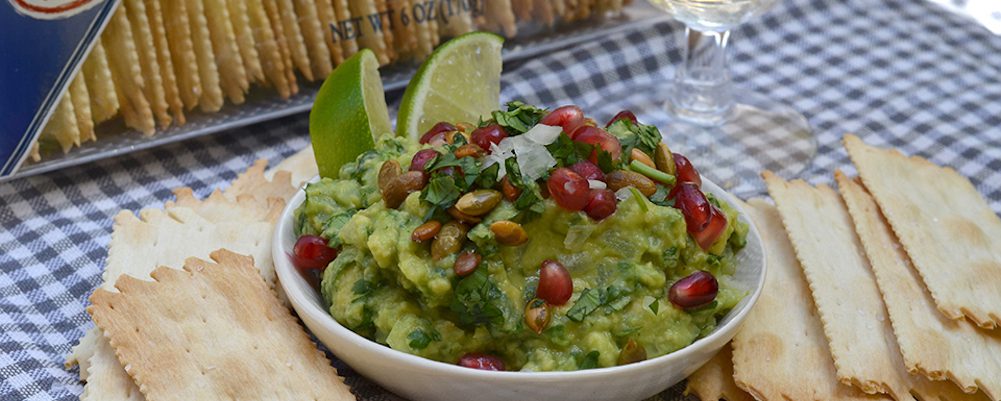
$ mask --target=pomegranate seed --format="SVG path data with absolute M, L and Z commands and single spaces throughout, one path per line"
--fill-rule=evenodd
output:
M 573 141 L 594 145 L 609 153 L 613 161 L 619 161 L 621 154 L 621 146 L 617 138 L 600 128 L 591 126 L 583 126 L 576 131 L 573 136 Z M 589 160 L 593 163 L 597 164 L 597 149 L 590 155 Z
M 669 196 L 675 200 L 675 207 L 681 211 L 685 219 L 687 229 L 689 233 L 696 233 L 703 230 L 709 221 L 712 206 L 696 184 L 685 182 L 676 185 L 672 190 Z
M 702 230 L 696 233 L 692 233 L 694 239 L 703 250 L 707 250 L 718 240 L 725 230 L 728 222 L 725 214 L 714 205 L 710 205 L 710 216 L 708 222 Z
M 471 142 L 475 144 L 485 151 L 487 154 L 491 154 L 491 144 L 499 144 L 502 140 L 508 136 L 501 126 L 497 124 L 492 124 L 478 128 L 471 133 Z
M 469 353 L 462 356 L 459 360 L 458 365 L 469 368 L 493 371 L 501 371 L 505 370 L 504 362 L 498 357 L 493 355 L 481 353 Z
M 596 164 L 589 161 L 583 160 L 569 167 L 570 169 L 584 178 L 588 180 L 596 180 L 604 182 L 606 181 L 605 175 Z
M 715 277 L 711 273 L 704 271 L 698 271 L 690 275 L 679 280 L 670 287 L 668 296 L 670 301 L 675 305 L 683 309 L 690 309 L 699 307 L 710 303 L 716 298 L 718 291 L 718 283 Z
M 434 142 L 440 142 L 439 144 L 445 143 L 445 133 L 450 132 L 457 131 L 457 128 L 452 124 L 445 122 L 439 122 L 426 132 L 420 139 L 420 144 L 426 144 Z
M 590 189 L 587 180 L 569 169 L 565 168 L 557 168 L 550 176 L 546 186 L 550 194 L 558 205 L 563 208 L 572 211 L 580 211 L 587 205 Z
M 638 121 L 634 113 L 628 110 L 622 110 L 610 119 L 606 125 L 606 128 L 610 126 L 617 121 L 621 119 L 625 119 L 630 120 L 633 124 L 638 124 Z
M 293 248 L 293 263 L 301 270 L 324 270 L 328 264 L 335 259 L 338 253 L 336 249 L 332 248 L 327 245 L 327 240 L 319 236 L 311 235 L 302 235 L 296 242 Z
M 584 116 L 583 112 L 579 107 L 572 105 L 566 105 L 558 108 L 550 112 L 540 120 L 541 124 L 552 126 L 560 126 L 567 135 L 572 136 L 576 129 L 584 124 Z
M 585 206 L 584 211 L 588 216 L 595 220 L 601 220 L 613 214 L 616 210 L 617 206 L 615 194 L 614 192 L 608 189 L 594 189 L 590 191 L 589 203 Z
M 689 159 L 682 155 L 677 153 L 673 153 L 674 162 L 676 168 L 675 173 L 678 183 L 686 182 L 695 184 L 697 187 L 701 187 L 701 179 L 700 175 L 692 164 Z
M 424 171 L 428 163 L 433 159 L 439 155 L 438 152 L 432 149 L 424 149 L 415 153 L 412 159 L 409 169 L 411 171 Z
M 552 260 L 546 260 L 541 263 L 539 282 L 536 292 L 536 296 L 541 299 L 552 305 L 558 306 L 566 304 L 573 294 L 573 283 L 569 272 L 563 265 L 556 261 Z

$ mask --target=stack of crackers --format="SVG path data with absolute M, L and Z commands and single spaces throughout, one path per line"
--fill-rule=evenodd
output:
M 768 273 L 760 300 L 728 348 L 689 379 L 689 390 L 704 400 L 852 400 L 875 399 L 914 400 L 1001 400 L 1001 271 L 1001 221 L 968 180 L 950 168 L 939 167 L 919 157 L 906 157 L 898 152 L 869 146 L 850 134 L 843 142 L 860 175 L 857 179 L 836 171 L 837 191 L 824 185 L 814 187 L 800 180 L 788 182 L 766 171 L 763 175 L 775 206 L 755 198 L 746 207 L 761 233 L 767 253 Z
M 289 197 L 304 180 L 317 174 L 311 148 L 305 150 L 266 174 L 266 162 L 260 161 L 242 174 L 224 191 L 216 191 L 205 199 L 197 199 L 188 187 L 175 190 L 175 199 L 161 208 L 150 208 L 137 212 L 123 211 L 116 216 L 102 285 L 92 296 L 88 310 L 97 325 L 84 336 L 67 359 L 67 366 L 79 365 L 81 379 L 86 382 L 81 399 L 106 401 L 145 400 L 258 399 L 280 400 L 319 399 L 355 399 L 324 355 L 315 347 L 288 308 L 276 280 L 271 253 L 271 240 L 274 226 Z
M 124 125 L 148 136 L 174 125 L 185 125 L 185 114 L 197 110 L 204 113 L 218 112 L 226 102 L 237 105 L 244 103 L 252 86 L 271 88 L 283 99 L 298 94 L 300 80 L 310 81 L 323 80 L 333 68 L 362 48 L 372 48 L 381 63 L 424 60 L 443 39 L 475 30 L 490 30 L 512 37 L 517 35 L 519 24 L 527 21 L 549 26 L 562 22 L 569 23 L 622 11 L 624 0 L 206 0 L 123 0 L 60 102 L 32 150 L 31 160 L 41 161 L 40 147 L 60 149 L 64 153 L 86 141 L 97 141 L 97 125 L 120 117 Z

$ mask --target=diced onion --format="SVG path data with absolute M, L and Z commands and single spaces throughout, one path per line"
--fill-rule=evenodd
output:
M 621 202 L 633 196 L 630 189 L 632 187 L 625 187 L 619 189 L 619 190 L 615 192 L 615 196 L 617 201 Z
M 593 180 L 589 179 L 588 182 L 590 190 L 591 189 L 603 189 L 607 188 L 607 187 L 606 183 L 598 180 Z

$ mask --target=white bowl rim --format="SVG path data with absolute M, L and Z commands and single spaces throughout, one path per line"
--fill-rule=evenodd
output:
M 330 328 L 335 333 L 367 351 L 374 352 L 410 365 L 436 369 L 442 373 L 458 375 L 477 380 L 503 380 L 508 379 L 549 381 L 565 379 L 577 379 L 595 378 L 612 374 L 627 374 L 668 363 L 673 360 L 684 360 L 703 344 L 710 344 L 737 328 L 756 304 L 763 288 L 767 271 L 767 254 L 760 248 L 762 266 L 757 282 L 745 305 L 725 324 L 718 326 L 709 334 L 676 351 L 650 359 L 625 365 L 569 371 L 493 371 L 468 368 L 407 353 L 373 341 L 343 326 L 326 311 L 316 305 L 303 294 L 297 291 L 290 283 L 295 278 L 302 280 L 287 257 L 287 250 L 282 245 L 283 234 L 287 225 L 293 223 L 293 213 L 305 199 L 305 185 L 319 180 L 320 176 L 315 176 L 302 185 L 288 202 L 276 225 L 273 237 L 272 250 L 276 273 L 285 293 L 298 313 L 305 314 Z M 702 185 L 715 195 L 722 195 L 738 212 L 738 216 L 749 225 L 748 235 L 758 238 L 757 244 L 762 244 L 760 233 L 739 201 L 728 192 L 702 176 Z

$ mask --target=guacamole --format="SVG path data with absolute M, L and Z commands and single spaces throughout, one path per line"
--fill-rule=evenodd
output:
M 683 171 L 664 168 L 674 182 L 659 175 L 651 192 L 645 180 L 614 191 L 611 214 L 592 212 L 595 207 L 573 210 L 563 191 L 572 184 L 546 185 L 560 174 L 576 179 L 568 166 L 590 160 L 607 175 L 606 184 L 597 179 L 587 181 L 592 199 L 596 190 L 612 194 L 613 170 L 628 169 L 631 161 L 642 157 L 631 149 L 657 153 L 651 138 L 657 129 L 622 119 L 601 130 L 617 141 L 617 153 L 598 146 L 578 146 L 562 126 L 557 137 L 539 145 L 554 159 L 540 177 L 530 176 L 531 162 L 518 159 L 531 151 L 522 146 L 503 162 L 505 140 L 525 135 L 536 141 L 532 128 L 545 123 L 546 111 L 515 102 L 479 125 L 502 129 L 503 139 L 489 143 L 456 127 L 449 138 L 425 136 L 420 143 L 395 136 L 381 139 L 374 148 L 341 168 L 338 177 L 325 177 L 305 187 L 306 201 L 296 212 L 296 234 L 320 236 L 339 252 L 322 273 L 320 291 L 333 318 L 363 336 L 400 351 L 448 363 L 457 363 L 467 355 L 492 355 L 508 370 L 535 371 L 574 370 L 622 364 L 627 343 L 643 358 L 652 358 L 683 348 L 715 328 L 718 320 L 747 295 L 729 284 L 736 265 L 735 255 L 744 244 L 747 229 L 731 206 L 707 194 L 704 209 L 718 214 L 722 225 L 708 243 L 700 244 L 685 219 L 692 220 L 671 187 L 682 186 Z M 681 307 L 667 297 L 672 284 L 700 270 L 718 279 L 718 290 L 712 301 L 695 307 Z M 385 175 L 398 163 L 401 174 L 420 158 L 414 155 L 425 149 L 434 149 L 437 155 L 419 170 L 426 182 L 393 206 L 386 193 Z M 572 279 L 572 296 L 563 304 L 540 298 L 540 265 L 554 260 Z M 431 222 L 462 226 L 459 251 L 443 254 L 433 252 L 437 239 L 415 242 L 417 228 Z M 478 189 L 500 188 L 503 198 L 482 215 L 472 216 L 455 211 L 462 195 Z M 528 239 L 516 244 L 494 231 L 496 222 L 508 222 L 522 228 Z M 527 307 L 545 305 L 545 319 L 532 322 L 526 319 Z M 459 270 L 457 258 L 475 254 L 475 270 Z M 468 156 L 456 157 L 477 143 L 485 144 Z

